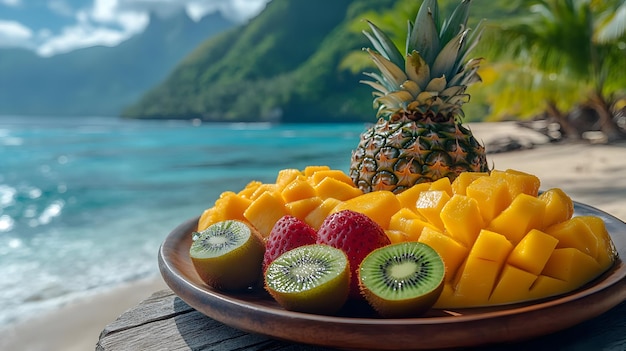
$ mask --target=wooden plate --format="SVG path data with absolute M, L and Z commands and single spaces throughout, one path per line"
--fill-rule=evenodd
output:
M 603 219 L 621 257 L 611 269 L 597 279 L 578 290 L 563 296 L 529 303 L 486 308 L 446 310 L 433 310 L 426 315 L 418 318 L 388 319 L 377 318 L 366 304 L 347 304 L 338 316 L 326 316 L 286 311 L 278 305 L 261 289 L 252 289 L 246 292 L 234 294 L 220 292 L 209 287 L 199 279 L 187 253 L 191 244 L 191 232 L 196 229 L 197 218 L 189 220 L 176 228 L 167 236 L 160 249 L 158 258 L 161 273 L 168 286 L 185 302 L 202 313 L 229 326 L 274 338 L 315 345 L 348 349 L 386 350 L 432 349 L 476 346 L 494 343 L 517 341 L 551 333 L 567 328 L 602 314 L 626 299 L 626 266 L 622 260 L 626 255 L 626 223 L 610 215 L 584 204 L 575 203 L 575 215 L 595 215 Z

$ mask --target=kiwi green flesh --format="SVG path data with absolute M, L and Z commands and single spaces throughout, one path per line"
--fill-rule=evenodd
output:
M 265 247 L 259 234 L 245 223 L 233 219 L 213 224 L 203 231 L 194 234 L 194 239 L 190 248 L 190 257 L 199 277 L 211 287 L 221 290 L 242 290 L 254 285 L 262 276 L 261 269 Z
M 281 306 L 288 310 L 320 314 L 332 314 L 338 311 L 347 300 L 350 282 L 350 271 L 347 256 L 341 250 L 322 244 L 313 244 L 299 247 L 291 250 L 278 257 L 268 267 L 265 273 L 265 288 Z
M 379 314 L 384 317 L 402 317 L 421 314 L 429 309 L 436 301 L 442 292 L 445 273 L 445 267 L 441 258 L 436 251 L 427 245 L 417 242 L 407 242 L 385 246 L 370 253 L 362 262 L 359 269 L 359 280 L 362 293 L 366 299 Z

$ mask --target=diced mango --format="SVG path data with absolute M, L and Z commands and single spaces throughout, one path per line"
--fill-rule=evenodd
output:
M 276 184 L 275 184 L 264 183 L 259 185 L 251 195 L 250 198 L 251 200 L 255 200 L 265 193 L 279 193 L 278 188 Z
M 515 198 L 508 207 L 489 223 L 487 229 L 504 235 L 515 245 L 532 229 L 539 229 L 543 223 L 543 216 L 545 209 L 545 203 L 537 198 L 523 193 Z
M 617 256 L 617 252 L 613 242 L 607 230 L 603 219 L 596 216 L 578 216 L 579 220 L 585 223 L 590 229 L 598 241 L 598 251 L 596 257 L 596 261 L 599 263 L 603 270 L 607 269 L 614 263 Z
M 484 226 L 480 211 L 476 200 L 467 196 L 455 194 L 443 207 L 440 213 L 440 217 L 447 234 L 453 237 L 467 247 L 471 247 L 479 233 Z
M 537 278 L 537 275 L 528 272 L 506 263 L 503 268 L 498 281 L 494 289 L 489 298 L 489 304 L 505 304 L 524 301 L 529 299 L 529 290 Z
M 317 194 L 313 186 L 304 178 L 295 178 L 288 184 L 284 188 L 281 192 L 281 196 L 283 197 L 284 201 L 288 203 L 299 200 L 316 196 Z
M 449 281 L 453 279 L 458 269 L 461 265 L 470 250 L 452 238 L 443 234 L 435 229 L 426 226 L 419 237 L 418 241 L 428 245 L 434 249 L 441 257 L 444 262 L 446 273 L 445 280 Z
M 219 215 L 213 206 L 210 208 L 206 209 L 201 215 L 198 221 L 197 228 L 198 231 L 202 231 L 209 227 L 209 226 L 222 220 L 222 219 L 219 218 Z
M 302 176 L 302 173 L 297 169 L 283 169 L 278 172 L 278 174 L 275 183 L 279 191 L 282 191 L 283 188 L 292 181 L 297 178 Z
M 492 170 L 490 176 L 504 179 L 508 185 L 509 194 L 511 199 L 515 199 L 519 194 L 526 194 L 533 197 L 537 197 L 540 186 L 540 181 L 538 177 L 534 175 L 519 171 L 510 169 L 505 170 L 507 171 Z
M 393 230 L 401 231 L 405 233 L 407 241 L 417 241 L 421 234 L 424 227 L 428 227 L 435 228 L 427 222 L 422 220 L 419 215 L 406 208 L 402 208 L 391 217 L 388 229 Z
M 333 211 L 333 213 L 343 210 L 350 210 L 364 214 L 371 218 L 375 222 L 379 224 L 384 229 L 388 229 L 391 216 L 401 209 L 400 203 L 394 194 L 389 191 L 373 191 L 350 199 L 338 205 Z
M 256 199 L 255 199 L 245 211 L 244 216 L 261 234 L 264 238 L 268 237 L 275 223 L 282 217 L 287 214 L 287 210 L 280 194 L 269 192 L 264 192 Z
M 323 222 L 326 218 L 338 205 L 342 203 L 341 201 L 333 198 L 324 199 L 320 205 L 312 210 L 304 219 L 307 224 L 308 224 L 316 230 L 318 230 Z
M 258 181 L 251 181 L 237 194 L 239 195 L 246 198 L 251 199 L 251 198 L 253 194 L 262 183 Z
M 471 252 L 465 263 L 460 267 L 453 285 L 454 289 L 454 299 L 460 304 L 468 307 L 486 305 L 497 280 L 501 267 L 501 263 L 483 259 L 471 255 Z
M 469 256 L 491 261 L 497 262 L 502 266 L 510 253 L 513 249 L 513 246 L 506 237 L 498 233 L 483 229 L 478 236 L 473 246 L 470 251 Z
M 511 265 L 524 270 L 535 275 L 539 275 L 542 271 L 546 263 L 552 254 L 558 243 L 558 240 L 552 236 L 535 229 L 533 229 L 519 242 L 510 254 L 508 258 L 508 263 Z
M 567 282 L 568 291 L 573 290 L 592 280 L 599 275 L 602 271 L 599 264 L 590 256 L 575 248 L 556 248 L 546 264 L 541 274 Z
M 313 184 L 319 184 L 323 180 L 327 178 L 331 178 L 344 183 L 353 187 L 355 186 L 351 178 L 347 174 L 340 170 L 328 169 L 330 170 L 319 170 L 314 172 L 310 178 Z
M 409 209 L 417 213 L 416 207 L 416 203 L 419 197 L 420 193 L 429 189 L 431 183 L 419 183 L 411 187 L 396 195 L 402 207 Z
M 571 291 L 570 285 L 568 282 L 548 276 L 543 275 L 539 275 L 531 287 L 528 293 L 529 294 L 529 298 L 534 299 L 549 297 L 559 295 Z
M 307 198 L 286 203 L 285 206 L 290 215 L 291 215 L 302 220 L 304 220 L 308 214 L 316 208 L 321 205 L 323 200 L 319 197 L 316 196 Z
M 554 237 L 558 240 L 557 248 L 575 248 L 588 255 L 596 259 L 598 253 L 599 245 L 598 238 L 594 234 L 586 223 L 578 217 L 574 217 L 569 220 L 554 225 L 545 229 L 546 233 Z
M 416 208 L 419 213 L 437 228 L 443 231 L 444 227 L 443 223 L 440 217 L 441 210 L 443 207 L 451 198 L 446 191 L 438 190 L 429 190 L 427 191 L 421 192 L 416 203 Z
M 429 190 L 440 191 L 444 191 L 451 197 L 452 197 L 453 193 L 450 179 L 446 177 L 444 177 L 435 181 L 430 184 Z
M 307 177 L 311 177 L 315 172 L 320 171 L 326 170 L 330 170 L 330 168 L 331 167 L 322 165 L 318 166 L 311 165 L 306 167 L 305 168 L 302 173 Z
M 214 207 L 216 211 L 220 214 L 221 220 L 227 220 L 234 219 L 238 220 L 245 221 L 245 217 L 243 215 L 244 212 L 251 204 L 253 201 L 242 196 L 238 195 L 233 192 L 228 191 L 222 193 L 219 198 L 216 202 Z
M 571 198 L 562 190 L 558 188 L 554 188 L 546 191 L 539 195 L 539 199 L 546 203 L 543 225 L 543 229 L 555 224 L 563 222 L 570 219 L 574 212 L 574 207 Z
M 485 223 L 488 223 L 510 205 L 511 200 L 507 185 L 504 179 L 495 177 L 480 177 L 470 184 L 466 189 L 467 196 L 476 200 L 479 205 L 481 215 Z
M 408 236 L 405 232 L 398 230 L 394 230 L 388 229 L 384 231 L 386 232 L 385 233 L 389 239 L 392 244 L 397 243 L 410 241 Z
M 314 188 L 318 196 L 322 198 L 335 198 L 339 200 L 344 201 L 354 198 L 364 194 L 359 188 L 340 180 L 330 177 L 321 179 Z M 322 171 L 314 173 L 314 175 L 319 173 Z
M 489 173 L 485 172 L 462 172 L 454 180 L 451 185 L 452 190 L 454 194 L 467 195 L 466 190 L 467 186 L 477 179 L 483 177 L 489 176 Z

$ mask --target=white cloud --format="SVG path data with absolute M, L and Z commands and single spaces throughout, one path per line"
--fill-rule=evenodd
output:
M 11 7 L 15 7 L 21 4 L 21 0 L 0 0 L 0 4 L 5 5 Z
M 269 0 L 223 0 L 203 1 L 197 0 L 195 1 L 189 1 L 186 6 L 186 9 L 189 16 L 195 20 L 199 20 L 203 16 L 217 10 L 221 11 L 224 15 L 234 21 L 241 22 L 246 20 L 258 14 L 264 7 Z
M 10 21 L 0 20 L 0 47 L 5 46 L 32 47 L 29 43 L 33 37 L 33 33 L 31 29 L 16 21 Z

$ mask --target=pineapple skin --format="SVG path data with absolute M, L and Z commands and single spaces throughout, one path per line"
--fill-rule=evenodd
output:
M 377 123 L 362 133 L 357 148 L 352 152 L 350 176 L 357 187 L 364 192 L 387 190 L 397 194 L 419 183 L 431 182 L 447 176 L 452 181 L 462 172 L 488 172 L 489 168 L 487 163 L 485 149 L 472 134 L 470 130 L 451 118 L 446 121 L 433 121 L 428 117 L 417 121 L 401 113 L 397 118 L 390 119 L 380 118 Z

